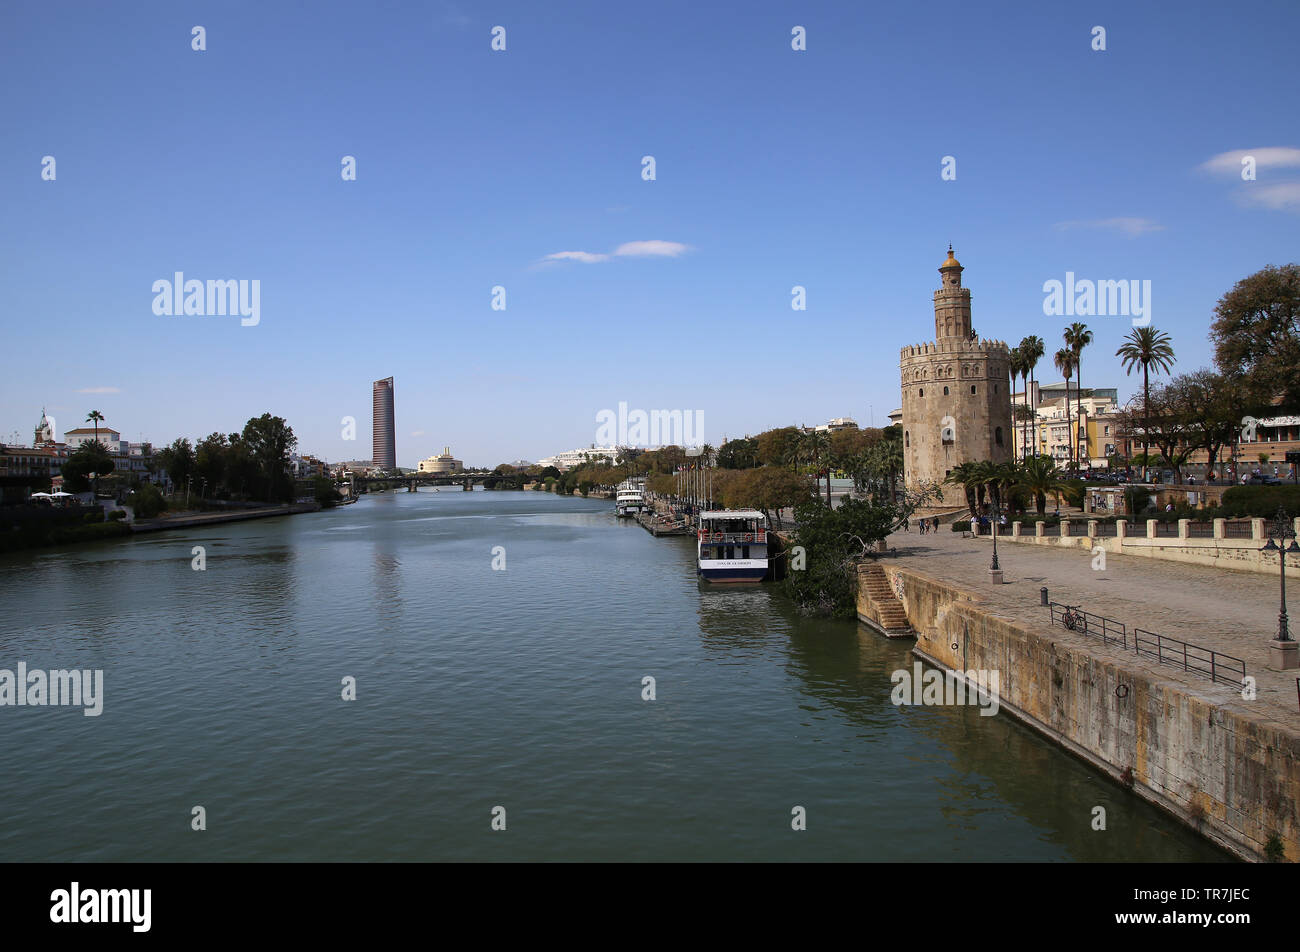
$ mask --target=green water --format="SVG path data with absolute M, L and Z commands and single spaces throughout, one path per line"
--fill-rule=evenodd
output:
M 72 708 L 0 707 L 0 860 L 842 860 L 1207 861 L 1226 856 L 1005 716 L 980 717 L 976 708 L 895 707 L 889 673 L 910 666 L 909 643 L 888 642 L 853 623 L 801 619 L 770 586 L 710 589 L 695 580 L 692 540 L 655 538 L 613 515 L 612 503 L 541 494 L 443 491 L 376 495 L 335 511 L 142 536 L 128 541 L 0 557 L 0 667 L 103 669 L 104 713 L 91 718 Z M 206 571 L 190 568 L 195 545 L 206 548 Z M 195 805 L 205 808 L 207 830 L 190 829 Z M 1093 807 L 1106 808 L 1106 831 L 1092 830 Z M 806 831 L 791 830 L 793 808 L 806 810 Z M 346 677 L 356 678 L 356 701 L 340 698 Z M 655 678 L 656 700 L 641 698 L 646 676 Z M 490 828 L 497 806 L 505 808 L 505 831 Z M 492 569 L 497 546 L 504 548 L 505 571 Z

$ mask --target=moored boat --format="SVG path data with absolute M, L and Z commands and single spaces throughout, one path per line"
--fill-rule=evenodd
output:
M 697 561 L 698 575 L 707 581 L 716 583 L 764 581 L 768 572 L 768 533 L 766 517 L 759 510 L 745 509 L 741 510 L 719 510 L 700 512 L 697 534 Z
M 618 486 L 616 494 L 616 513 L 619 518 L 628 517 L 641 512 L 649 510 L 644 493 L 644 484 L 642 480 L 630 479 Z

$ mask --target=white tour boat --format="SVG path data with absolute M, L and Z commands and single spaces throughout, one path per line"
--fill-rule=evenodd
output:
M 699 514 L 699 527 L 697 533 L 697 562 L 699 575 L 708 582 L 761 582 L 768 574 L 768 533 L 766 517 L 756 509 L 704 511 Z

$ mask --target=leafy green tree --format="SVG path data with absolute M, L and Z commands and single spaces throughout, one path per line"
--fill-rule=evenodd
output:
M 746 469 L 755 467 L 759 464 L 758 455 L 758 441 L 753 438 L 745 437 L 726 441 L 719 448 L 717 460 L 719 467 L 726 469 Z
M 206 489 L 207 493 L 214 495 L 229 491 L 226 481 L 229 445 L 226 435 L 214 432 L 199 442 L 195 450 L 194 475 Z
M 800 456 L 799 447 L 801 434 L 797 427 L 789 426 L 766 431 L 756 437 L 758 461 L 763 465 L 785 465 L 797 468 Z
M 100 476 L 113 472 L 115 465 L 114 459 L 105 446 L 97 441 L 91 441 L 80 445 L 62 465 L 61 472 L 64 482 L 72 492 L 86 492 L 92 487 L 89 480 L 91 473 Z
M 195 467 L 195 452 L 188 438 L 178 438 L 156 454 L 157 463 L 168 475 L 173 485 L 178 488 L 184 486 L 187 478 L 192 477 Z
M 247 446 L 263 490 L 262 498 L 269 502 L 291 501 L 293 494 L 293 483 L 290 471 L 290 454 L 298 444 L 292 430 L 284 419 L 265 412 L 261 417 L 248 420 L 242 435 L 243 443 Z
M 1268 406 L 1275 396 L 1281 395 L 1288 406 L 1300 406 L 1300 265 L 1293 263 L 1280 267 L 1270 265 L 1240 281 L 1220 299 L 1215 309 L 1216 317 L 1211 326 L 1210 339 L 1215 348 L 1215 362 L 1222 373 L 1242 375 L 1257 405 Z

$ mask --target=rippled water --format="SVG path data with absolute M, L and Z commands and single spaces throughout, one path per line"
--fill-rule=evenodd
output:
M 711 589 L 696 582 L 691 540 L 656 538 L 614 517 L 611 502 L 528 493 L 424 492 L 374 495 L 336 511 L 137 537 L 130 541 L 0 556 L 0 668 L 103 668 L 105 709 L 97 719 L 68 708 L 0 707 L 0 858 L 7 860 L 347 860 L 502 859 L 619 860 L 1223 860 L 1218 851 L 1004 715 L 980 718 L 976 710 L 891 705 L 889 672 L 912 664 L 908 643 L 888 642 L 854 623 L 800 619 L 770 586 Z M 194 545 L 206 546 L 207 571 L 190 569 Z M 194 805 L 206 808 L 207 831 L 190 830 Z M 342 701 L 342 678 L 356 677 L 357 701 Z M 795 805 L 807 810 L 807 831 L 790 830 Z M 506 808 L 506 832 L 489 828 L 495 805 Z M 1090 828 L 1095 805 L 1107 809 L 1107 831 Z M 656 678 L 657 700 L 641 700 L 644 676 Z M 492 570 L 494 546 L 505 548 L 506 571 Z

